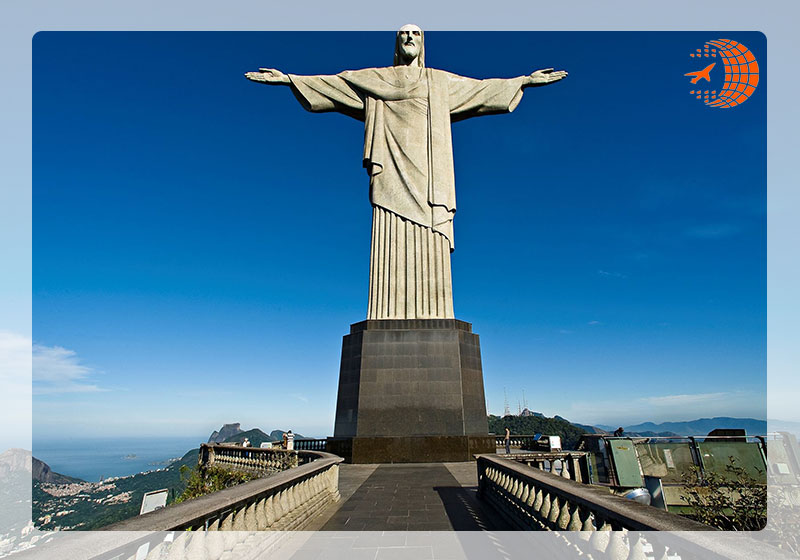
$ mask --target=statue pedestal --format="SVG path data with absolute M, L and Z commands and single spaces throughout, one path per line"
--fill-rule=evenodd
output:
M 343 343 L 334 436 L 328 439 L 327 450 L 355 463 L 468 461 L 477 453 L 494 453 L 495 439 L 488 435 L 479 341 L 468 323 L 453 319 L 415 319 L 411 320 L 366 320 L 352 325 L 350 334 L 344 337 Z

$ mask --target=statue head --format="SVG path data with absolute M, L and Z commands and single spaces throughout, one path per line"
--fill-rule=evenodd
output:
M 408 24 L 401 27 L 396 36 L 396 41 L 394 55 L 394 66 L 406 65 L 425 67 L 424 35 L 422 30 L 416 25 L 412 24 Z

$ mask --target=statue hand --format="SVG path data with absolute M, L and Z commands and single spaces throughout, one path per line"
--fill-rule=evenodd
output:
M 259 72 L 249 72 L 245 73 L 245 77 L 251 81 L 270 84 L 289 84 L 290 80 L 289 77 L 280 71 L 275 69 L 263 68 L 259 68 Z
M 526 86 L 542 86 L 559 81 L 567 77 L 568 73 L 565 71 L 556 71 L 552 68 L 548 68 L 546 69 L 538 70 L 530 74 Z

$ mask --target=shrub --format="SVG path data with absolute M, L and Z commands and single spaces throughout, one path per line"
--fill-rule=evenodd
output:
M 192 469 L 185 465 L 180 468 L 181 480 L 187 479 L 187 485 L 185 491 L 174 501 L 177 503 L 211 493 L 255 479 L 256 475 L 241 471 L 233 471 L 214 466 L 203 468 L 197 466 Z
M 703 523 L 725 530 L 747 531 L 764 529 L 767 518 L 767 487 L 746 472 L 745 468 L 737 465 L 734 457 L 729 457 L 729 462 L 725 467 L 724 472 L 712 471 L 703 473 L 699 467 L 693 466 L 690 473 L 683 475 L 684 494 L 681 498 L 692 510 L 689 516 Z

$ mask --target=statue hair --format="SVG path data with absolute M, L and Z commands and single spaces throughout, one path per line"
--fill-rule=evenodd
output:
M 415 61 L 416 65 L 420 67 L 425 67 L 425 50 L 424 31 L 420 30 L 420 51 L 418 56 Z M 401 66 L 400 41 L 400 31 L 397 31 L 396 37 L 394 53 L 393 66 Z

